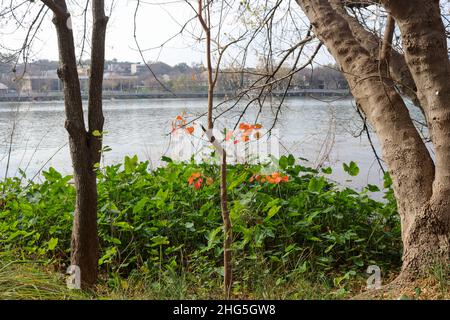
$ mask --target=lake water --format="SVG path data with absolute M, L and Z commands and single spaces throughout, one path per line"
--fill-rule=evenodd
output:
M 311 166 L 323 165 L 333 167 L 331 178 L 341 184 L 360 189 L 369 183 L 380 185 L 382 175 L 365 133 L 356 137 L 362 128 L 362 122 L 355 110 L 353 100 L 349 99 L 326 102 L 308 98 L 291 98 L 285 102 L 275 127 L 280 133 L 280 153 L 285 154 L 291 153 L 296 156 L 308 159 Z M 71 173 L 71 165 L 67 141 L 67 134 L 64 128 L 64 107 L 62 102 L 26 102 L 22 103 L 0 103 L 0 169 L 1 179 L 5 176 L 8 161 L 9 147 L 11 151 L 7 176 L 18 175 L 18 168 L 24 169 L 28 177 L 39 176 L 40 171 L 51 166 L 64 173 Z M 161 156 L 168 151 L 171 122 L 184 111 L 191 116 L 203 114 L 206 109 L 206 99 L 171 99 L 169 100 L 125 100 L 105 101 L 104 108 L 106 135 L 103 142 L 113 150 L 105 154 L 105 164 L 112 164 L 122 161 L 125 155 L 138 155 L 139 159 L 150 160 L 153 167 L 159 165 Z M 270 127 L 275 117 L 276 109 L 267 104 L 263 109 L 258 121 L 266 128 Z M 233 127 L 242 111 L 241 105 L 223 116 L 221 126 Z M 342 170 L 342 163 L 355 161 L 361 169 L 359 177 L 350 177 Z M 253 122 L 258 111 L 252 106 L 242 121 Z M 373 141 L 380 155 L 377 138 L 372 134 Z M 12 144 L 10 144 L 12 131 Z

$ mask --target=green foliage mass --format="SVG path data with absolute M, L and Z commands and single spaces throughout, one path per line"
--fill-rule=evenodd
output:
M 372 264 L 391 270 L 400 266 L 401 251 L 399 219 L 389 177 L 385 177 L 385 202 L 372 200 L 369 193 L 380 190 L 371 184 L 360 192 L 334 185 L 325 176 L 331 172 L 330 167 L 319 171 L 297 164 L 293 156 L 280 158 L 281 172 L 289 177 L 289 182 L 274 184 L 251 181 L 250 177 L 264 171 L 263 165 L 233 165 L 228 168 L 229 207 L 233 226 L 233 258 L 234 278 L 237 283 L 260 275 L 254 275 L 255 265 L 264 266 L 265 270 L 321 275 L 341 273 L 346 275 L 337 279 L 337 284 Z M 221 275 L 223 233 L 219 199 L 219 168 L 210 164 L 176 163 L 165 157 L 167 165 L 150 171 L 147 162 L 139 162 L 137 157 L 126 158 L 125 163 L 98 169 L 98 220 L 101 250 L 99 264 L 102 270 L 126 277 L 134 272 L 157 278 L 164 272 L 207 274 L 217 278 Z M 0 249 L 22 258 L 46 259 L 67 266 L 69 261 L 71 231 L 74 207 L 75 191 L 70 176 L 63 176 L 51 167 L 43 176 L 43 182 L 24 185 L 21 178 L 6 179 L 0 186 L 4 190 L 0 203 Z M 205 184 L 198 190 L 187 182 L 193 172 L 201 172 L 203 177 L 212 177 L 213 183 Z M 354 162 L 345 168 L 351 176 L 358 174 Z

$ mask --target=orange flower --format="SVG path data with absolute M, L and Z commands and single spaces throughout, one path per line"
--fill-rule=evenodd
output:
M 257 130 L 262 128 L 262 125 L 260 124 L 256 124 L 252 126 L 252 129 L 257 129 Z
M 271 184 L 275 184 L 277 183 L 275 178 L 274 178 L 271 176 L 266 176 L 267 181 Z
M 194 127 L 191 126 L 191 127 L 186 128 L 186 130 L 188 133 L 188 134 L 192 135 L 194 131 Z
M 243 131 L 245 131 L 251 129 L 251 125 L 250 125 L 246 123 L 242 123 L 239 125 L 239 129 Z
M 289 179 L 287 175 L 283 175 L 279 172 L 275 172 L 270 175 L 266 175 L 262 176 L 258 175 L 253 175 L 250 179 L 249 181 L 252 182 L 256 180 L 256 181 L 260 181 L 262 183 L 269 182 L 267 183 L 274 184 L 279 184 L 283 182 L 288 182 Z
M 188 179 L 189 186 L 190 185 L 192 185 L 196 179 L 200 178 L 201 177 L 201 173 L 199 172 L 195 172 L 191 174 L 191 175 Z
M 288 180 L 288 176 L 282 175 L 278 172 L 274 172 L 270 177 L 270 179 L 268 176 L 268 181 L 273 184 L 278 184 L 282 182 L 287 182 Z
M 186 113 L 184 111 L 183 114 L 177 116 L 173 122 L 172 123 L 172 133 L 173 133 L 178 129 L 183 128 L 186 124 L 187 123 L 184 117 L 185 117 Z M 192 134 L 194 130 L 194 128 L 192 127 L 190 127 L 186 129 L 189 134 Z
M 243 135 L 242 138 L 243 143 L 244 142 L 248 142 L 249 140 L 249 136 L 247 135 Z

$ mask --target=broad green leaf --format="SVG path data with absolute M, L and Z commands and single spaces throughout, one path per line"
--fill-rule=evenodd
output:
M 267 220 L 271 219 L 274 215 L 278 213 L 281 208 L 281 206 L 274 206 L 269 209 L 271 210 L 269 210 L 265 220 Z
M 392 186 L 392 180 L 390 175 L 389 172 L 386 172 L 383 177 L 384 183 L 384 188 L 388 188 Z
M 348 173 L 351 176 L 356 176 L 358 175 L 360 170 L 356 163 L 352 161 L 347 165 L 345 162 L 343 165 L 344 171 Z
M 378 186 L 370 184 L 369 185 L 368 183 L 367 188 L 370 192 L 379 192 L 380 190 Z
M 170 157 L 164 156 L 162 156 L 161 160 L 168 163 L 172 163 L 173 161 Z
M 309 182 L 308 186 L 308 190 L 312 192 L 319 192 L 322 190 L 326 183 L 325 179 L 322 177 L 318 178 L 316 177 L 312 177 Z
M 118 222 L 114 222 L 113 226 L 117 227 L 123 231 L 128 231 L 133 230 L 133 226 L 131 226 L 128 222 L 122 221 Z
M 140 213 L 145 206 L 149 200 L 149 198 L 145 197 L 138 201 L 138 202 L 133 208 L 133 214 L 135 214 Z
M 286 169 L 288 165 L 289 162 L 287 157 L 285 156 L 281 156 L 279 160 L 279 165 L 282 169 Z
M 136 167 L 138 162 L 138 158 L 137 155 L 135 155 L 131 158 L 127 156 L 126 155 L 124 162 L 125 172 L 128 173 L 132 173 L 133 171 Z
M 54 250 L 58 243 L 58 238 L 52 238 L 48 241 L 47 246 L 48 244 L 48 250 L 52 251 L 53 250 Z
M 98 263 L 99 265 L 103 265 L 105 263 L 109 263 L 111 262 L 113 257 L 116 255 L 117 251 L 118 250 L 114 247 L 110 248 L 109 248 L 103 256 L 99 259 Z
M 289 166 L 293 166 L 295 163 L 295 159 L 293 155 L 291 154 L 290 153 L 287 159 L 288 160 L 288 164 Z
M 331 174 L 332 172 L 332 168 L 330 167 L 326 167 L 328 168 L 323 168 L 321 169 L 322 173 L 327 174 Z
M 169 241 L 167 237 L 165 236 L 155 236 L 151 238 L 152 244 L 152 246 L 157 246 L 169 244 Z

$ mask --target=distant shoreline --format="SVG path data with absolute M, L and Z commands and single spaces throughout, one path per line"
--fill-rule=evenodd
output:
M 105 91 L 103 94 L 103 100 L 119 100 L 142 99 L 167 99 L 182 98 L 186 99 L 193 98 L 207 98 L 207 92 L 184 92 L 179 93 L 163 92 L 141 93 L 123 92 L 117 92 Z M 19 102 L 42 101 L 63 101 L 64 99 L 62 92 L 51 92 L 47 93 L 41 93 L 23 94 L 21 95 L 8 93 L 0 96 L 0 102 Z M 345 96 L 351 97 L 351 93 L 346 89 L 300 89 L 298 90 L 289 91 L 286 95 L 288 97 L 347 97 Z M 218 92 L 213 96 L 220 98 L 229 97 L 231 98 L 237 94 L 232 92 Z M 285 92 L 274 92 L 274 96 L 283 96 Z M 82 93 L 82 100 L 87 100 L 88 96 L 87 93 Z

